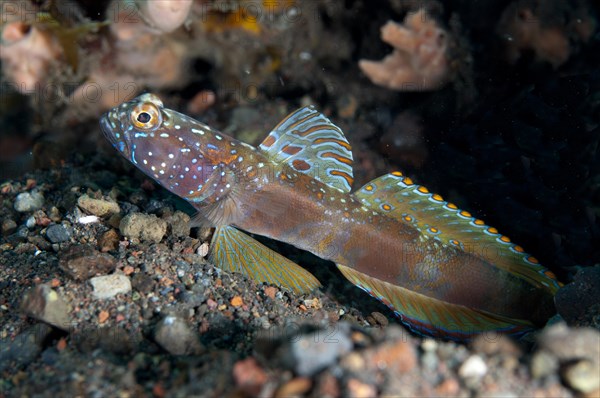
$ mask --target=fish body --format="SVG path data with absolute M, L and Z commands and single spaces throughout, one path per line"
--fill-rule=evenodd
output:
M 318 281 L 305 270 L 278 254 L 271 252 L 240 230 L 282 241 L 334 262 L 349 280 L 393 309 L 402 321 L 414 331 L 428 335 L 466 341 L 477 333 L 496 331 L 518 335 L 544 323 L 554 311 L 553 296 L 560 285 L 549 271 L 499 232 L 397 172 L 380 177 L 352 193 L 352 154 L 350 146 L 340 129 L 311 107 L 301 108 L 282 121 L 256 149 L 187 116 L 164 107 L 159 98 L 151 94 L 145 94 L 116 108 L 102 118 L 101 124 L 106 136 L 124 156 L 159 184 L 191 203 L 198 211 L 197 221 L 216 228 L 210 257 L 219 267 L 245 273 L 257 280 L 275 283 L 295 291 L 305 291 L 319 286 Z

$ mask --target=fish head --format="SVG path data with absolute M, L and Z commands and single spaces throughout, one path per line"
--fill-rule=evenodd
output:
M 162 102 L 156 95 L 148 93 L 139 96 L 112 109 L 101 118 L 100 123 L 104 134 L 116 149 L 139 169 L 164 187 L 179 196 L 192 201 L 199 201 L 206 198 L 207 184 L 211 184 L 210 195 L 220 191 L 220 186 L 228 184 L 219 177 L 224 176 L 222 150 L 224 145 L 234 140 L 212 129 L 208 126 L 185 115 L 164 107 Z

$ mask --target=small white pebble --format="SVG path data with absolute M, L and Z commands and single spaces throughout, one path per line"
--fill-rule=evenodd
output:
M 97 216 L 93 215 L 88 215 L 90 216 L 85 216 L 81 217 L 78 219 L 78 223 L 83 224 L 87 224 L 94 223 L 99 221 L 99 219 Z
M 423 340 L 422 345 L 421 345 L 423 350 L 426 352 L 432 352 L 436 350 L 438 345 L 436 341 L 430 338 L 427 338 Z
M 204 258 L 205 257 L 206 257 L 209 251 L 209 244 L 205 242 L 199 246 L 197 250 L 197 254 Z
M 25 224 L 28 229 L 30 229 L 34 228 L 36 224 L 36 220 L 34 216 L 30 216 L 26 221 L 26 223 Z
M 458 371 L 459 375 L 463 378 L 481 378 L 486 374 L 488 369 L 487 366 L 481 357 L 477 355 L 472 355 L 461 365 Z

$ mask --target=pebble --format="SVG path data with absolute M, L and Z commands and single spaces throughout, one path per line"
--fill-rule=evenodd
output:
M 349 352 L 352 347 L 352 341 L 350 337 L 350 325 L 346 323 L 340 323 L 326 329 L 317 331 L 299 336 L 293 339 L 291 346 L 291 352 L 294 359 L 294 369 L 296 373 L 302 376 L 311 376 L 336 362 L 339 357 Z
M 28 212 L 40 209 L 44 204 L 44 197 L 42 193 L 38 191 L 33 191 L 31 192 L 24 192 L 17 195 L 15 199 L 14 205 L 14 209 L 18 212 Z
M 597 363 L 587 360 L 580 360 L 573 364 L 567 365 L 562 373 L 563 378 L 571 388 L 582 393 L 590 393 L 599 389 L 600 387 L 600 368 Z
M 568 328 L 565 323 L 560 323 L 544 330 L 538 341 L 540 348 L 549 352 L 556 356 L 562 362 L 566 362 L 572 360 L 578 360 L 584 358 L 597 363 L 600 361 L 600 331 L 589 327 L 577 328 Z
M 203 348 L 196 334 L 190 328 L 185 320 L 173 315 L 170 315 L 163 318 L 156 328 L 155 337 L 156 342 L 167 351 L 174 355 L 197 355 L 203 352 Z
M 107 321 L 110 316 L 109 312 L 105 310 L 102 310 L 98 315 L 98 323 L 101 324 Z
M 387 369 L 394 373 L 410 372 L 417 364 L 417 354 L 412 344 L 408 341 L 402 340 L 390 342 L 384 343 L 375 349 L 374 351 L 370 350 L 365 353 L 365 357 L 367 361 L 374 364 L 380 369 Z
M 324 372 L 319 379 L 318 384 L 314 393 L 313 396 L 317 397 L 330 398 L 337 397 L 341 396 L 339 383 L 336 377 L 329 372 Z
M 555 373 L 558 369 L 559 365 L 557 358 L 546 351 L 537 351 L 533 356 L 531 360 L 530 366 L 530 370 L 533 378 L 537 379 L 545 377 Z
M 1 229 L 2 231 L 2 235 L 9 235 L 13 233 L 16 229 L 17 225 L 15 221 L 11 219 L 6 219 L 2 221 Z
M 460 385 L 458 381 L 452 378 L 448 378 L 439 384 L 435 389 L 436 395 L 447 397 L 457 396 L 460 391 Z
M 122 234 L 130 239 L 140 239 L 144 241 L 149 241 L 157 243 L 161 241 L 167 231 L 167 222 L 155 216 L 141 213 L 131 213 L 123 218 L 120 223 L 119 228 Z
M 111 298 L 119 294 L 128 294 L 132 289 L 131 282 L 129 278 L 121 274 L 112 274 L 110 275 L 100 276 L 92 278 L 89 281 L 93 288 L 93 296 L 98 299 L 106 299 Z
M 312 385 L 311 379 L 304 377 L 297 377 L 287 382 L 277 389 L 274 396 L 277 398 L 300 397 L 303 396 L 311 389 Z
M 472 355 L 459 367 L 458 373 L 463 379 L 472 378 L 478 379 L 482 377 L 486 374 L 488 369 L 486 364 L 480 356 L 476 355 Z
M 50 242 L 55 243 L 61 243 L 66 241 L 70 239 L 70 234 L 68 230 L 61 224 L 54 224 L 49 226 L 46 230 L 46 236 Z
M 14 234 L 9 237 L 10 240 L 22 241 L 26 240 L 29 234 L 29 230 L 26 226 L 22 225 L 23 226 L 18 227 Z
M 77 206 L 86 212 L 99 217 L 104 217 L 119 213 L 120 209 L 119 205 L 115 202 L 111 200 L 102 199 L 98 199 L 92 198 L 87 195 L 83 195 L 78 198 L 77 202 Z
M 0 340 L 0 373 L 11 368 L 18 368 L 23 367 L 34 361 L 42 351 L 44 342 L 46 338 L 51 332 L 52 328 L 44 323 L 39 323 L 22 332 L 13 339 L 7 338 Z
M 25 223 L 25 224 L 27 228 L 32 229 L 36 226 L 36 220 L 34 216 L 29 216 L 31 217 L 28 217 Z
M 382 314 L 379 312 L 371 312 L 370 316 L 375 322 L 374 324 L 382 327 L 386 327 L 389 323 L 389 321 L 386 316 Z
M 508 355 L 517 356 L 521 354 L 521 349 L 508 337 L 503 335 L 489 334 L 491 335 L 482 334 L 474 339 L 471 344 L 472 349 L 477 353 L 484 354 L 488 356 L 501 355 L 507 356 Z
M 350 398 L 369 398 L 377 396 L 377 392 L 376 388 L 372 385 L 364 383 L 354 378 L 347 381 L 347 396 Z
M 116 250 L 118 248 L 119 240 L 119 236 L 116 230 L 110 229 L 102 234 L 98 239 L 98 244 L 100 251 L 105 252 Z
M 437 350 L 438 344 L 434 339 L 430 338 L 425 338 L 421 344 L 421 348 L 426 352 L 434 352 Z
M 204 258 L 208 255 L 209 251 L 209 245 L 206 241 L 199 246 L 197 250 L 197 254 Z
M 63 330 L 68 331 L 70 327 L 70 317 L 69 319 L 70 308 L 66 300 L 47 284 L 40 284 L 26 292 L 21 303 L 21 309 L 28 315 L 34 318 L 47 323 Z
M 186 237 L 190 235 L 190 217 L 186 214 L 180 211 L 176 211 L 171 215 L 164 218 L 168 224 L 169 228 L 169 232 L 172 236 L 177 237 Z
M 232 373 L 237 387 L 249 396 L 258 396 L 263 386 L 267 381 L 268 378 L 266 373 L 253 357 L 249 357 L 239 361 L 234 364 Z
M 116 267 L 117 261 L 113 256 L 97 251 L 90 245 L 79 245 L 72 246 L 63 252 L 60 258 L 59 267 L 75 280 L 82 281 L 89 279 L 93 276 L 107 274 L 113 271 Z
M 244 304 L 243 300 L 241 296 L 236 296 L 231 299 L 230 304 L 234 307 L 239 307 L 243 305 Z
M 47 240 L 43 237 L 39 235 L 36 235 L 28 237 L 28 242 L 34 244 L 38 249 L 46 251 L 50 250 L 52 248 L 52 244 Z
M 142 273 L 136 273 L 132 279 L 132 284 L 133 288 L 139 292 L 145 294 L 149 293 L 154 289 L 155 285 L 155 281 L 151 277 L 146 274 Z

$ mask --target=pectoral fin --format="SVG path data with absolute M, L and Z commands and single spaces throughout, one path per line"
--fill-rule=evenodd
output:
M 258 282 L 270 283 L 289 290 L 295 293 L 307 293 L 321 286 L 320 282 L 310 273 L 290 260 L 268 248 L 245 233 L 230 226 L 216 227 L 209 254 L 209 260 L 221 269 L 231 272 L 238 272 L 247 276 Z

